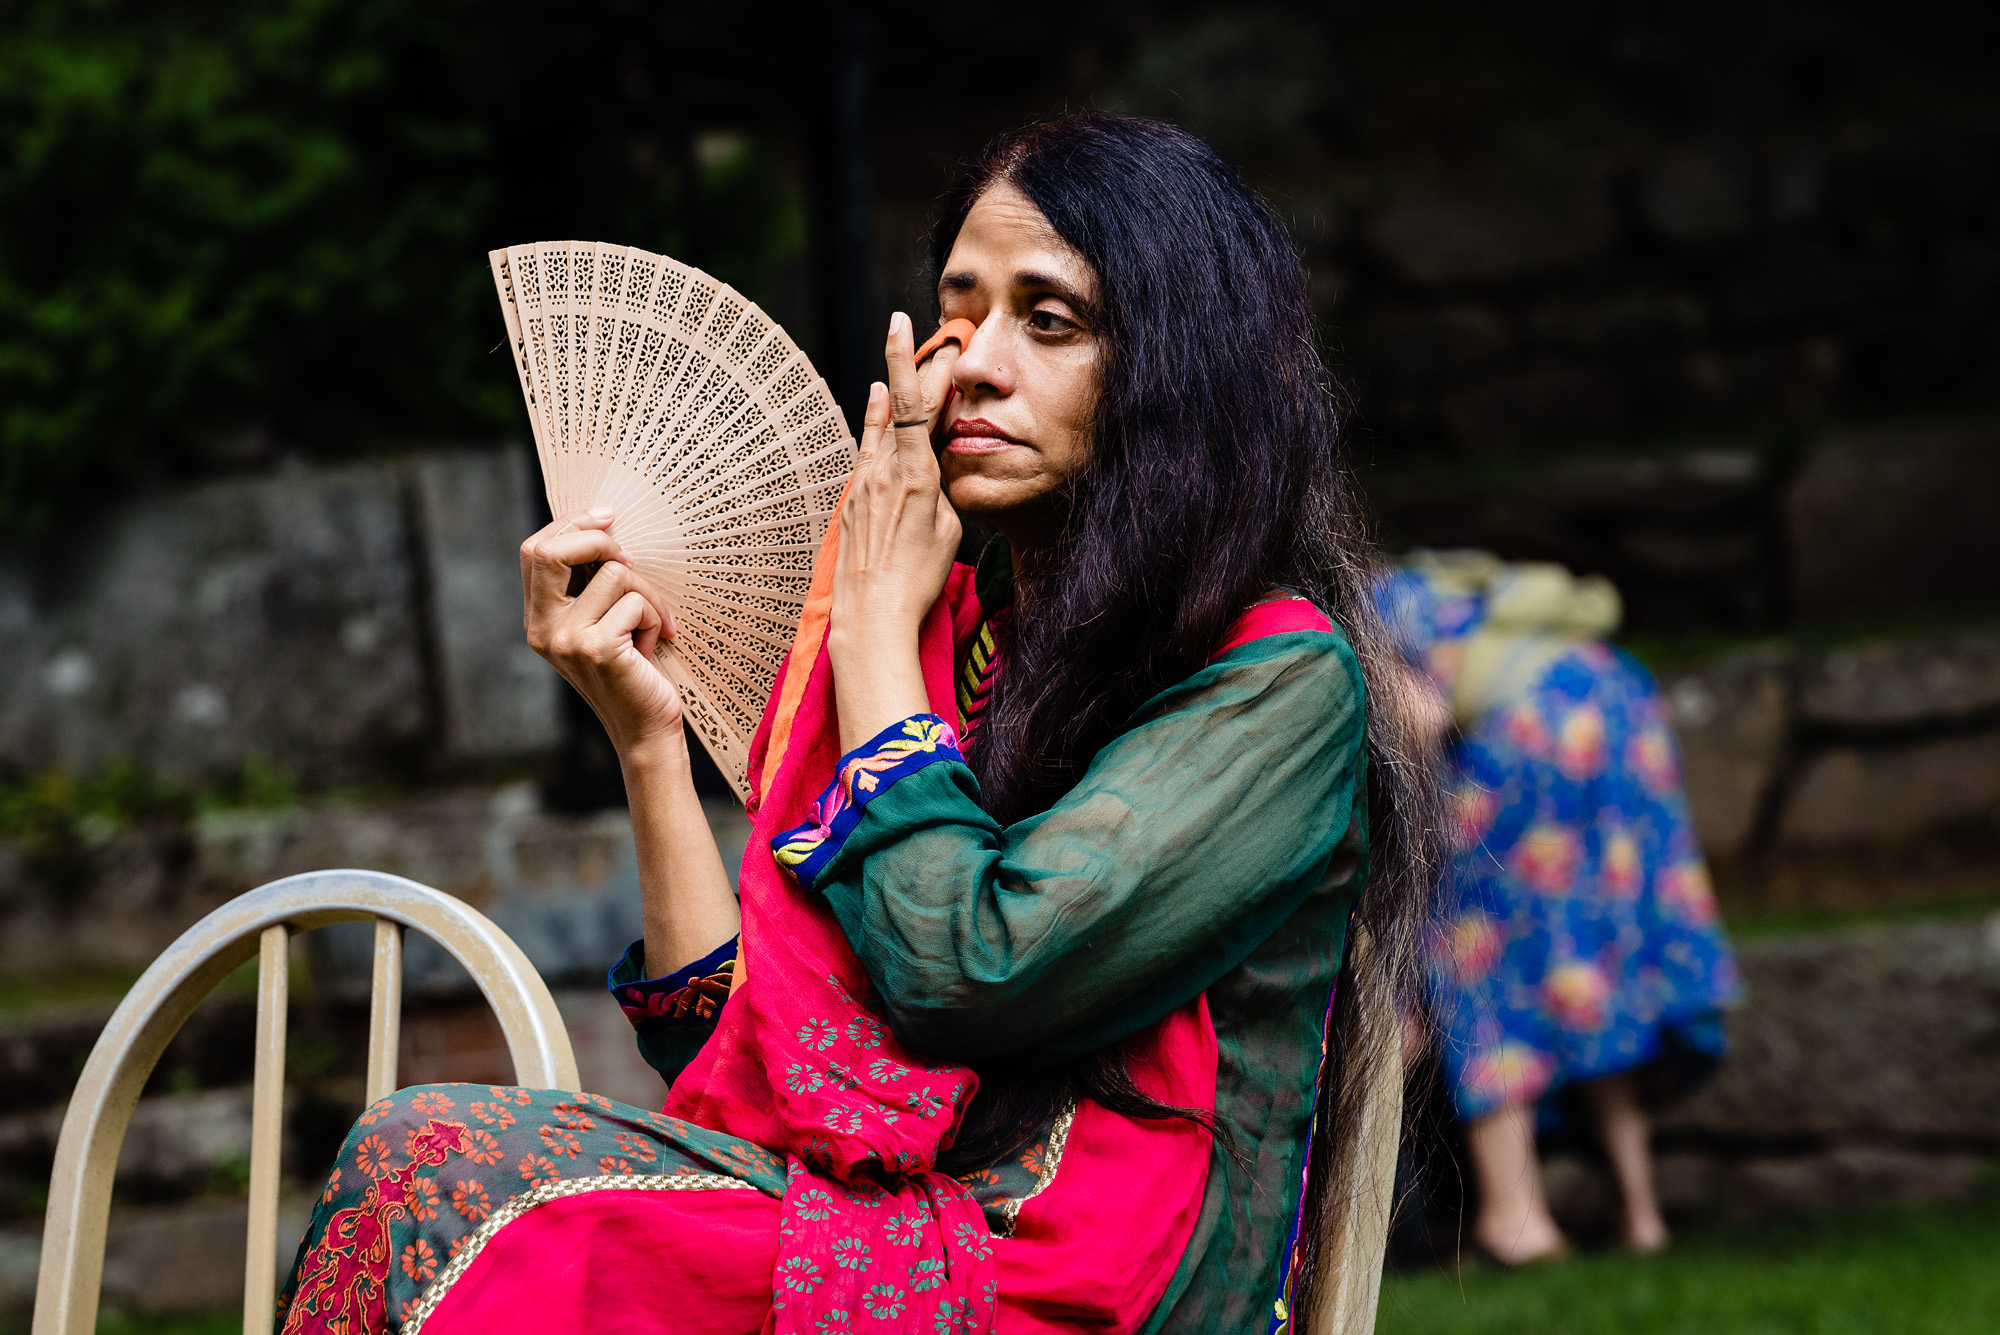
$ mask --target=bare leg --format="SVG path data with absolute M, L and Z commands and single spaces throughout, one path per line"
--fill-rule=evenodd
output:
M 1469 1123 L 1467 1137 L 1479 1193 L 1479 1211 L 1473 1227 L 1473 1239 L 1496 1258 L 1508 1264 L 1522 1264 L 1560 1253 L 1566 1242 L 1547 1207 L 1534 1145 L 1532 1106 L 1516 1102 Z
M 1655 1252 L 1667 1246 L 1669 1235 L 1659 1209 L 1653 1180 L 1648 1119 L 1638 1100 L 1632 1076 L 1619 1074 L 1581 1086 L 1598 1124 L 1600 1135 L 1618 1183 L 1624 1210 L 1624 1234 L 1627 1245 L 1638 1252 Z

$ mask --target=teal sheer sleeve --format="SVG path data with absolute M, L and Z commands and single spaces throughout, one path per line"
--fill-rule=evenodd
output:
M 1131 727 L 1098 753 L 1078 786 L 1047 812 L 1003 829 L 980 808 L 974 775 L 947 745 L 919 752 L 936 720 L 910 720 L 911 762 L 888 765 L 868 794 L 826 822 L 802 880 L 824 895 L 878 990 L 899 1036 L 918 1049 L 962 1059 L 1009 1056 L 1028 1065 L 1056 1061 L 1118 1041 L 1203 992 L 1270 939 L 1312 894 L 1355 897 L 1365 876 L 1364 694 L 1353 650 L 1338 632 L 1297 632 L 1263 638 L 1232 651 L 1139 709 Z

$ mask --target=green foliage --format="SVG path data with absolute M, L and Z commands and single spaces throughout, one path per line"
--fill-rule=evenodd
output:
M 1382 1335 L 1782 1335 L 1962 1335 L 1992 1329 L 2000 1306 L 2000 1267 L 1992 1262 L 2000 1243 L 2000 1197 L 1960 1206 L 1857 1212 L 1813 1220 L 1688 1234 L 1661 1256 L 1596 1255 L 1519 1272 L 1473 1269 L 1462 1276 L 1407 1273 L 1386 1275 L 1376 1329 Z
M 191 794 L 190 804 L 195 811 L 230 809 L 281 809 L 296 805 L 298 800 L 297 787 L 290 777 L 263 757 L 253 753 L 236 772 L 214 780 Z
M 59 968 L 34 972 L 0 974 L 0 1015 L 19 1014 L 80 1001 L 116 1000 L 127 993 L 142 971 L 135 966 L 85 966 L 69 964 Z M 20 1213 L 0 1200 L 0 1217 Z
M 483 374 L 476 339 L 463 336 L 488 292 L 475 233 L 484 201 L 481 127 L 453 104 L 441 61 L 443 7 L 382 0 L 273 0 L 244 4 L 34 0 L 0 10 L 0 357 L 0 525 L 44 524 L 63 499 L 123 476 L 200 467 L 252 432 L 325 443 L 394 414 L 413 431 L 507 422 L 506 384 Z
M 97 776 L 80 778 L 58 770 L 12 780 L 0 775 L 0 839 L 17 845 L 28 884 L 38 886 L 56 908 L 73 906 L 96 879 L 98 853 L 111 835 L 137 822 L 178 822 L 204 811 L 246 808 L 271 809 L 295 805 L 298 793 L 290 778 L 254 754 L 240 769 L 191 788 L 164 782 L 127 762 L 119 762 Z
M 54 906 L 69 904 L 95 880 L 97 846 L 106 834 L 131 820 L 184 814 L 187 806 L 184 796 L 144 775 L 129 764 L 119 764 L 96 778 L 80 781 L 64 772 L 51 772 L 12 782 L 0 781 L 0 837 L 18 845 L 27 882 L 42 889 Z
M 239 1196 L 247 1192 L 250 1180 L 249 1160 L 247 1155 L 230 1155 L 214 1166 L 202 1188 L 203 1194 L 216 1197 Z
M 442 439 L 521 433 L 525 423 L 484 256 L 493 245 L 580 235 L 667 250 L 709 268 L 768 304 L 770 279 L 802 246 L 799 194 L 758 139 L 695 135 L 673 83 L 653 74 L 687 64 L 683 17 L 665 13 L 639 23 L 617 5 L 583 3 L 557 13 L 501 0 L 442 5 L 380 0 L 22 0 L 0 7 L 0 535 L 33 533 L 84 501 L 137 481 L 259 463 L 276 448 L 330 456 Z

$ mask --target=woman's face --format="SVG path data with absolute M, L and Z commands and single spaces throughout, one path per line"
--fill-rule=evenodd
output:
M 1059 522 L 1052 495 L 1084 458 L 1097 400 L 1099 344 L 1092 320 L 1097 288 L 1093 272 L 1020 191 L 1003 181 L 981 196 L 966 217 L 940 277 L 939 294 L 944 319 L 969 318 L 978 330 L 951 370 L 957 395 L 948 417 L 941 469 L 947 496 L 959 511 L 984 515 L 1013 542 L 1047 540 Z

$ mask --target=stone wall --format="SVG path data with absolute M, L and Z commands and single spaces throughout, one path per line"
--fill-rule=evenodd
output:
M 527 776 L 562 740 L 560 683 L 520 642 L 515 546 L 536 521 L 526 461 L 503 454 L 438 453 L 408 460 L 215 483 L 136 506 L 111 521 L 75 569 L 0 566 L 0 764 L 22 773 L 132 761 L 189 788 L 254 760 L 292 777 L 303 799 L 265 807 L 195 805 L 164 817 L 82 823 L 90 875 L 52 894 L 23 844 L 0 842 L 0 976 L 129 977 L 203 913 L 248 888 L 294 871 L 353 864 L 393 871 L 454 893 L 493 916 L 555 985 L 589 1085 L 638 1103 L 659 1097 L 598 977 L 641 928 L 635 854 L 623 810 L 556 810 Z M 1627 572 L 1640 607 L 1772 609 L 1881 610 L 1870 580 L 1888 570 L 1913 589 L 1949 557 L 1948 628 L 1761 642 L 1664 671 L 1698 824 L 1720 870 L 1778 857 L 1814 887 L 1852 883 L 1863 906 L 1910 867 L 1909 842 L 1972 824 L 1988 831 L 1973 858 L 1990 891 L 2000 794 L 2000 631 L 1967 618 L 1992 570 L 1982 496 L 1953 494 L 2000 452 L 1984 426 L 1950 431 L 1835 433 L 1782 467 L 1768 455 L 1725 451 L 1566 463 L 1529 487 L 1390 498 L 1392 517 L 1444 524 L 1462 540 Z M 1751 998 L 1733 1023 L 1737 1052 L 1715 1083 L 1662 1122 L 1661 1187 L 1676 1213 L 1771 1214 L 1853 1199 L 1929 1198 L 1964 1191 L 2000 1152 L 2000 1089 L 1988 1049 L 2000 992 L 2000 920 L 1747 942 L 1741 950 Z M 238 1248 L 251 1008 L 240 994 L 207 1005 L 149 1087 L 121 1173 L 110 1291 L 130 1302 L 171 1273 L 178 1303 L 226 1305 L 236 1280 L 202 1286 L 200 1261 Z M 0 1018 L 0 1308 L 24 1304 L 38 1236 L 35 1205 L 69 1084 L 110 1008 L 108 999 Z M 292 1033 L 305 1062 L 288 1096 L 287 1173 L 299 1192 L 358 1107 L 367 932 L 333 928 L 301 943 Z M 510 1073 L 495 1026 L 442 953 L 412 940 L 401 1069 L 404 1080 L 498 1080 Z M 1557 1155 L 1550 1186 L 1568 1216 L 1590 1219 L 1609 1199 L 1589 1160 Z M 1929 546 L 1898 567 L 1902 539 L 1867 518 L 1867 498 L 1896 477 Z M 739 807 L 719 799 L 708 813 L 731 868 L 749 832 Z
M 98 850 L 93 879 L 64 897 L 33 884 L 5 844 L 0 846 L 0 976 L 114 975 L 143 968 L 199 917 L 235 896 L 282 876 L 330 867 L 357 866 L 402 875 L 453 894 L 487 914 L 516 940 L 545 978 L 559 983 L 600 977 L 641 930 L 639 882 L 630 822 L 622 809 L 580 814 L 545 810 L 532 783 L 454 788 L 370 800 L 332 799 L 272 810 L 240 809 L 203 813 L 184 825 L 140 826 L 110 835 Z M 343 999 L 365 994 L 372 948 L 366 927 L 343 926 L 309 936 L 321 982 Z M 460 993 L 468 985 L 455 963 L 434 946 L 413 937 L 406 958 L 406 983 L 413 993 Z M 705 799 L 712 829 L 733 877 L 750 828 L 741 807 L 728 799 Z
M 1658 1118 L 1658 1170 L 1663 1202 L 1676 1223 L 1719 1216 L 1761 1218 L 1871 1202 L 1942 1200 L 1975 1192 L 2000 1151 L 2000 915 L 1748 941 L 1739 949 L 1749 997 L 1731 1019 L 1732 1055 L 1709 1085 Z M 107 1290 L 115 1301 L 149 1305 L 225 1306 L 233 1299 L 243 1230 L 239 1190 L 248 1135 L 252 1001 L 226 993 L 204 1006 L 168 1053 L 141 1103 L 121 1163 Z M 0 1020 L 0 1318 L 27 1305 L 38 1239 L 34 1194 L 46 1177 L 68 1083 L 110 1009 L 106 1002 Z M 304 1187 L 322 1172 L 359 1105 L 364 1010 L 315 986 L 293 1004 L 294 1057 L 287 1103 L 285 1228 L 295 1237 L 307 1213 Z M 504 1080 L 510 1071 L 496 1026 L 480 1006 L 416 996 L 405 1022 L 400 1071 L 405 1082 Z M 636 1104 L 659 1099 L 659 1079 L 637 1060 L 625 1021 L 599 986 L 557 990 L 586 1086 Z M 1559 1149 L 1547 1162 L 1552 1201 L 1566 1225 L 1587 1237 L 1611 1228 L 1613 1197 L 1604 1169 L 1590 1155 Z
M 1599 157 L 1342 181 L 1337 166 L 1309 202 L 1337 225 L 1308 227 L 1315 269 L 1339 275 L 1326 316 L 1364 373 L 1363 402 L 1372 424 L 1399 443 L 1463 459 L 1819 419 L 1838 412 L 1933 409 L 1981 392 L 1997 290 L 1990 257 L 1954 282 L 1943 252 L 1992 253 L 1983 229 L 1997 183 L 1988 139 L 1970 135 L 1925 144 L 1653 144 Z
M 1699 667 L 1666 673 L 1663 680 L 1681 743 L 1695 817 L 1710 853 L 1726 857 L 1775 849 L 1820 849 L 1899 843 L 1939 828 L 2000 818 L 2000 629 L 1873 638 L 1827 650 L 1772 644 L 1736 651 Z
M 1464 464 L 1371 480 L 1390 546 L 1484 547 L 1513 559 L 1546 559 L 1611 578 L 1625 599 L 1627 631 L 1645 637 L 1779 631 L 2000 614 L 2000 424 L 1977 420 L 1829 429 L 1783 446 L 1699 445 L 1653 453 L 1597 453 L 1494 471 Z
M 1978 421 L 1831 431 L 1794 453 L 1714 449 L 1645 456 L 1594 456 L 1500 477 L 1469 469 L 1383 483 L 1376 494 L 1390 541 L 1400 545 L 1487 547 L 1511 558 L 1547 559 L 1613 578 L 1625 600 L 1627 629 L 1641 652 L 1666 654 L 1663 676 L 1684 753 L 1690 797 L 1708 852 L 1723 859 L 1774 850 L 1893 844 L 1951 825 L 1986 821 L 2000 810 L 2000 427 Z M 1699 652 L 1721 630 L 1736 648 Z
M 283 809 L 211 811 L 174 830 L 131 828 L 106 839 L 99 878 L 72 902 L 20 894 L 1 857 L 0 976 L 111 978 L 138 972 L 196 918 L 237 894 L 280 876 L 329 866 L 360 865 L 409 876 L 458 896 L 487 913 L 517 941 L 554 990 L 587 1089 L 642 1106 L 658 1106 L 664 1086 L 638 1056 L 627 1022 L 603 987 L 603 973 L 643 930 L 631 827 L 622 809 L 582 814 L 544 810 L 530 782 L 357 799 L 319 799 Z M 171 1045 L 147 1086 L 121 1156 L 106 1274 L 107 1303 L 147 1309 L 227 1306 L 239 1294 L 255 1004 L 240 986 L 226 985 L 202 1005 Z M 307 1186 L 323 1172 L 360 1105 L 372 939 L 365 925 L 341 924 L 295 941 L 286 1104 L 284 1262 L 310 1208 Z M 115 1004 L 108 998 L 0 1013 L 0 1325 L 24 1311 L 32 1299 L 41 1204 L 69 1089 Z M 513 1068 L 498 1026 L 461 969 L 432 943 L 412 933 L 405 958 L 406 1005 L 398 1067 L 402 1083 L 511 1081 Z M 748 836 L 748 819 L 732 800 L 707 803 L 711 829 L 732 874 Z
M 136 502 L 107 516 L 58 560 L 19 554 L 0 561 L 0 766 L 29 774 L 55 769 L 88 774 L 124 760 L 188 786 L 255 760 L 306 786 L 430 777 L 453 762 L 491 762 L 550 750 L 559 734 L 557 680 L 520 639 L 517 545 L 539 522 L 528 462 L 516 452 L 422 455 L 402 462 L 284 471 L 265 477 L 224 480 Z
M 1796 1214 L 1871 1202 L 1939 1200 L 1970 1195 L 2000 1153 L 2000 915 L 1959 921 L 1861 929 L 1743 943 L 1738 953 L 1749 991 L 1744 1006 L 1730 1018 L 1732 1052 L 1711 1083 L 1657 1119 L 1658 1174 L 1663 1207 L 1678 1218 Z M 1552 1203 L 1573 1227 L 1610 1229 L 1615 1200 L 1608 1177 L 1591 1157 L 1564 1150 L 1548 1165 Z

